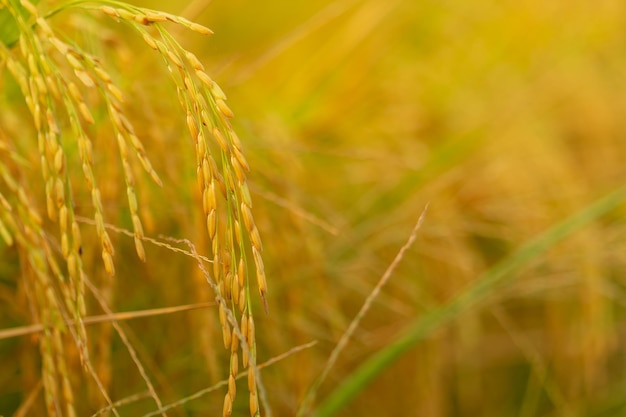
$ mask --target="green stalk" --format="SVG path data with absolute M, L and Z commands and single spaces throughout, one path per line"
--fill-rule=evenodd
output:
M 444 305 L 431 311 L 413 322 L 405 333 L 384 349 L 374 355 L 344 380 L 342 384 L 329 395 L 312 414 L 317 417 L 327 417 L 334 414 L 347 404 L 379 374 L 416 344 L 436 330 L 483 301 L 498 286 L 511 281 L 516 277 L 515 272 L 556 244 L 596 219 L 619 206 L 626 198 L 626 187 L 621 187 L 587 206 L 570 217 L 558 223 L 521 247 L 509 257 L 500 262 L 480 276 L 475 283 Z

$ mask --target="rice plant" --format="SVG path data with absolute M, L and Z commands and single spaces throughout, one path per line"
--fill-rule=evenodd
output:
M 91 197 L 92 217 L 104 270 L 110 276 L 109 287 L 115 274 L 114 248 L 108 228 L 100 184 L 116 180 L 96 175 L 94 141 L 98 135 L 99 146 L 117 147 L 137 258 L 145 262 L 144 231 L 137 194 L 136 167 L 138 163 L 157 185 L 162 186 L 162 182 L 150 161 L 146 147 L 126 113 L 127 99 L 107 70 L 105 62 L 49 23 L 54 16 L 72 13 L 102 13 L 127 26 L 160 55 L 174 85 L 196 153 L 196 174 L 212 255 L 210 272 L 190 242 L 190 249 L 217 300 L 224 347 L 231 352 L 228 391 L 224 399 L 223 415 L 230 415 L 235 398 L 240 354 L 244 369 L 249 367 L 250 414 L 259 416 L 254 320 L 251 305 L 248 256 L 254 260 L 257 287 L 266 309 L 267 287 L 263 265 L 261 240 L 251 212 L 252 202 L 246 179 L 249 167 L 243 154 L 242 145 L 230 124 L 233 114 L 227 105 L 225 94 L 206 72 L 197 57 L 178 43 L 163 24 L 169 22 L 205 36 L 212 33 L 208 28 L 178 16 L 114 1 L 108 2 L 75 1 L 42 10 L 27 0 L 18 2 L 6 0 L 1 9 L 4 27 L 0 59 L 17 85 L 31 116 L 34 131 L 16 137 L 7 134 L 2 148 L 10 158 L 0 166 L 4 183 L 2 222 L 3 237 L 8 246 L 15 246 L 22 265 L 19 284 L 29 296 L 30 308 L 44 327 L 39 343 L 42 360 L 42 381 L 48 415 L 77 415 L 74 394 L 68 369 L 65 334 L 71 334 L 83 367 L 93 378 L 112 412 L 119 415 L 89 357 L 87 334 L 84 326 L 86 287 L 82 256 L 84 241 L 76 208 L 76 173 L 69 166 L 76 165 L 82 168 L 82 179 Z M 23 169 L 32 168 L 29 160 L 20 160 L 17 143 L 30 141 L 38 145 L 22 148 L 38 152 L 37 164 L 41 172 L 46 211 L 41 214 L 37 202 L 37 188 L 25 186 Z M 147 376 L 142 372 L 156 405 L 163 406 Z M 51 224 L 57 224 L 57 234 L 51 234 Z
M 192 416 L 196 415 L 339 416 L 616 416 L 624 413 L 624 208 L 623 167 L 625 119 L 624 7 L 620 1 L 546 2 L 323 0 L 302 3 L 192 0 L 176 3 L 157 0 L 116 1 L 0 0 L 0 415 L 47 415 Z

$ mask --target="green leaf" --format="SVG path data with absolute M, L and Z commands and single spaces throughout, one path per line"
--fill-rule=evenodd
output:
M 17 42 L 21 32 L 17 22 L 5 5 L 0 11 L 0 41 L 5 44 L 8 48 L 12 48 Z M 27 20 L 29 13 L 19 3 L 15 2 L 15 6 L 23 17 Z M 40 1 L 38 0 L 31 0 L 31 3 L 36 4 Z
M 343 381 L 341 385 L 324 400 L 313 414 L 316 417 L 328 417 L 340 410 L 392 363 L 418 343 L 440 328 L 482 302 L 500 286 L 515 279 L 518 270 L 570 235 L 622 204 L 626 199 L 626 187 L 621 187 L 585 207 L 570 217 L 555 225 L 522 246 L 514 253 L 484 273 L 470 286 L 446 304 L 432 310 L 416 320 L 399 338 L 371 357 Z

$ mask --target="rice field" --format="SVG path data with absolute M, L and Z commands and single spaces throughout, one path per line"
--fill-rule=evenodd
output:
M 191 0 L 186 2 L 93 0 L 0 0 L 0 416 L 430 416 L 608 417 L 625 414 L 626 238 L 624 168 L 626 128 L 626 5 L 616 0 L 552 2 L 316 0 L 301 3 Z

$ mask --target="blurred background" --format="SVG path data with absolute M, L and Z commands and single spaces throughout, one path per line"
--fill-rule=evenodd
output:
M 215 1 L 198 0 L 189 2 L 143 1 L 136 4 L 181 15 L 210 27 L 216 33 L 207 38 L 172 25 L 168 27 L 185 48 L 195 52 L 225 92 L 251 169 L 250 179 L 255 218 L 264 242 L 270 314 L 264 315 L 259 301 L 256 308 L 259 363 L 313 340 L 318 343 L 264 369 L 262 376 L 274 416 L 293 416 L 346 328 L 404 243 L 427 202 L 430 206 L 414 246 L 408 251 L 319 390 L 315 404 L 320 404 L 363 362 L 398 339 L 413 323 L 451 300 L 483 274 L 546 229 L 623 184 L 626 128 L 626 3 L 618 0 L 560 1 L 361 0 L 289 2 Z M 343 416 L 614 416 L 626 413 L 625 253 L 626 226 L 623 207 L 590 224 L 518 269 L 505 286 L 495 287 L 481 302 L 438 327 L 382 371 L 336 414 Z M 67 13 L 52 20 L 67 31 L 87 25 L 105 41 L 93 47 L 132 100 L 126 105 L 165 187 L 153 187 L 145 174 L 138 187 L 146 235 L 188 238 L 208 253 L 200 200 L 196 194 L 195 157 L 174 89 L 158 56 L 130 31 L 106 17 Z M 226 378 L 229 353 L 222 348 L 217 311 L 209 309 L 124 322 L 134 345 L 165 402 L 173 402 Z M 104 278 L 98 252 L 85 248 L 85 261 L 114 311 L 130 311 L 214 300 L 193 259 L 146 243 L 147 263 L 136 261 L 132 239 L 119 234 L 115 238 L 117 275 L 113 281 Z M 0 414 L 11 415 L 37 381 L 37 349 L 30 338 L 1 340 Z M 107 324 L 90 326 L 94 361 L 114 400 L 146 390 L 124 347 Z M 111 179 L 101 183 L 109 222 L 130 228 L 120 167 L 100 163 L 99 174 Z M 218 415 L 222 410 L 223 388 L 170 411 L 173 416 Z M 29 324 L 27 304 L 20 299 L 0 320 L 4 327 Z M 93 414 L 98 395 L 77 370 L 74 385 L 87 393 L 80 409 Z M 145 400 L 120 409 L 137 416 L 153 410 L 153 404 Z M 248 415 L 246 394 L 239 394 L 232 414 Z M 5 277 L 2 292 L 6 303 L 16 284 Z M 94 150 L 106 160 L 105 137 Z M 101 312 L 91 299 L 93 314 Z

